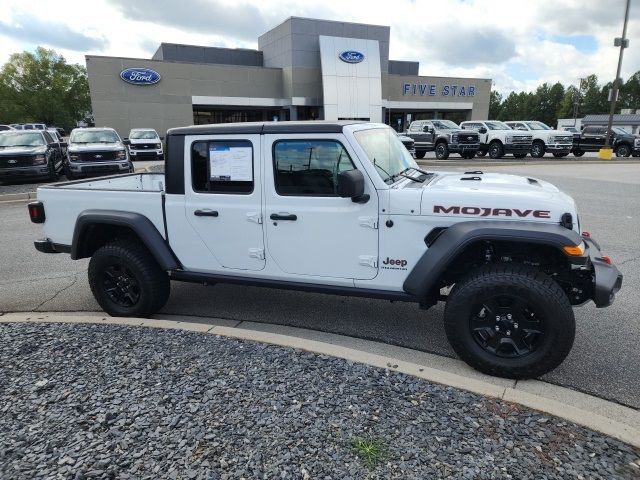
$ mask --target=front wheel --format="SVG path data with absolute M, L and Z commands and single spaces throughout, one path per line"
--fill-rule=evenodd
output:
M 421 159 L 425 157 L 426 151 L 422 150 L 416 150 L 415 155 L 415 156 L 417 159 Z
M 533 378 L 545 374 L 557 367 L 565 359 L 572 347 L 575 333 L 575 320 L 571 305 L 565 293 L 553 279 L 531 267 L 511 264 L 487 266 L 474 271 L 455 285 L 446 304 L 444 318 L 446 334 L 451 345 L 461 359 L 474 368 L 487 374 L 516 379 Z
M 163 271 L 146 247 L 136 240 L 130 239 L 122 239 L 107 244 L 98 249 L 92 256 L 89 265 L 88 274 L 90 287 L 96 300 L 106 313 L 112 316 L 133 317 L 148 317 L 162 308 L 168 299 L 170 292 L 170 281 L 167 273 Z
M 444 160 L 448 158 L 449 156 L 449 151 L 448 146 L 445 142 L 441 142 L 436 145 L 435 150 L 436 158 L 440 160 Z
M 539 141 L 535 141 L 532 145 L 531 150 L 531 156 L 535 158 L 539 158 L 543 157 L 546 151 L 545 145 L 543 142 Z
M 486 156 L 487 152 L 487 150 L 480 149 L 476 152 L 476 156 L 478 157 L 482 157 Z
M 615 152 L 617 157 L 629 157 L 631 154 L 631 149 L 628 145 L 624 144 L 617 147 Z
M 504 150 L 503 146 L 497 141 L 492 143 L 489 147 L 489 151 L 488 151 L 490 158 L 494 159 L 498 159 L 503 157 L 504 155 Z
M 573 153 L 575 157 L 581 157 L 583 156 L 585 152 L 581 150 L 577 149 L 579 150 L 574 150 Z

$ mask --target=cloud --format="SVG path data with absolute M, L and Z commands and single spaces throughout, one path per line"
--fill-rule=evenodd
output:
M 258 35 L 273 27 L 271 15 L 263 13 L 257 6 L 247 3 L 239 3 L 227 4 L 219 0 L 191 0 L 186 9 L 184 3 L 167 0 L 109 0 L 107 1 L 121 11 L 125 18 L 132 20 L 150 22 L 181 29 L 191 33 L 195 32 L 219 35 L 228 35 L 236 39 L 256 41 Z
M 0 23 L 0 34 L 16 40 L 40 45 L 41 44 L 76 51 L 84 51 L 104 48 L 109 43 L 103 36 L 89 36 L 74 29 L 63 23 L 53 23 L 34 16 L 22 13 L 14 16 L 10 24 L 4 23 Z

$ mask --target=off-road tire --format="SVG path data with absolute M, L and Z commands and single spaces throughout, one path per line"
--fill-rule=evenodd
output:
M 629 157 L 631 154 L 631 149 L 628 145 L 624 144 L 618 146 L 615 151 L 616 157 Z
M 93 254 L 89 263 L 88 273 L 89 283 L 95 299 L 105 312 L 112 316 L 133 317 L 147 317 L 155 313 L 164 306 L 169 297 L 170 291 L 170 281 L 166 272 L 162 270 L 155 259 L 145 246 L 136 239 L 120 239 L 107 244 L 101 247 Z M 107 267 L 115 262 L 127 268 L 136 280 L 139 291 L 139 300 L 131 306 L 124 306 L 115 302 L 106 291 L 105 282 Z
M 422 150 L 416 150 L 415 154 L 415 158 L 420 159 L 424 158 L 426 153 L 426 151 Z
M 449 156 L 449 151 L 447 143 L 443 141 L 439 141 L 435 146 L 435 150 L 436 158 L 440 160 L 446 160 Z
M 488 150 L 478 149 L 476 153 L 477 158 L 478 157 L 482 157 L 486 156 Z
M 499 159 L 503 157 L 504 155 L 504 148 L 500 142 L 498 141 L 494 141 L 489 145 L 488 152 L 490 158 L 495 159 Z
M 575 333 L 575 322 L 573 310 L 565 293 L 555 281 L 535 268 L 522 265 L 505 264 L 485 266 L 471 272 L 454 286 L 447 300 L 444 316 L 444 322 L 446 334 L 452 347 L 461 359 L 474 368 L 486 374 L 516 379 L 535 378 L 555 369 L 566 358 L 573 344 Z M 537 311 L 541 312 L 544 319 L 544 332 L 536 349 L 523 356 L 506 358 L 487 351 L 474 338 L 471 327 L 474 305 L 496 295 L 508 295 L 510 294 L 521 297 Z
M 533 142 L 531 149 L 531 156 L 534 158 L 541 158 L 545 155 L 546 151 L 546 147 L 543 141 L 538 140 Z

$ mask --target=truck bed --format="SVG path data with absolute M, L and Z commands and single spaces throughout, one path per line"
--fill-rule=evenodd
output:
M 164 174 L 150 174 L 145 173 L 95 178 L 45 185 L 38 188 L 37 193 L 38 200 L 43 202 L 45 209 L 44 236 L 56 244 L 71 245 L 77 217 L 82 212 L 86 210 L 120 211 L 135 212 L 146 216 L 164 237 L 165 230 L 162 204 L 165 180 Z

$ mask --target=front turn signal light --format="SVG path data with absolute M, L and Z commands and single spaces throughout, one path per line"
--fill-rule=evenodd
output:
M 567 255 L 574 256 L 581 256 L 584 254 L 585 250 L 584 242 L 581 242 L 579 245 L 575 246 L 565 246 L 564 245 L 563 250 Z

